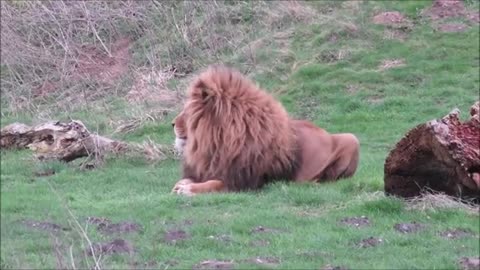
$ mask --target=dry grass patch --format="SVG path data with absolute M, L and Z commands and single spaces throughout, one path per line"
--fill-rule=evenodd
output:
M 174 77 L 175 71 L 170 69 L 163 71 L 154 71 L 156 70 L 147 71 L 143 70 L 135 72 L 135 82 L 131 89 L 126 96 L 126 100 L 132 103 L 139 103 L 143 102 L 152 103 L 158 103 L 167 106 L 173 106 L 181 100 L 178 92 L 168 89 L 166 85 L 168 81 Z
M 444 194 L 425 193 L 421 196 L 410 199 L 407 202 L 407 209 L 412 210 L 422 211 L 423 212 L 428 211 L 432 211 L 436 212 L 445 209 L 457 209 L 468 213 L 474 215 L 480 215 L 480 206 L 476 204 L 468 202 L 462 202 L 455 198 Z
M 402 67 L 406 65 L 405 60 L 403 59 L 384 59 L 378 67 L 378 68 L 380 71 L 384 71 L 393 68 Z

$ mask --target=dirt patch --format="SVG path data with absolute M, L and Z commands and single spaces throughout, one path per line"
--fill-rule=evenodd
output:
M 387 70 L 393 68 L 402 67 L 406 65 L 404 59 L 384 59 L 378 67 L 378 69 L 382 71 Z
M 383 243 L 383 239 L 379 238 L 371 237 L 364 239 L 360 241 L 357 243 L 357 247 L 361 248 L 365 248 L 374 247 L 382 243 Z
M 480 257 L 462 257 L 459 261 L 459 263 L 461 267 L 462 270 L 476 270 L 480 269 Z
M 368 218 L 364 216 L 360 216 L 362 217 L 355 217 L 345 218 L 340 221 L 341 224 L 351 226 L 356 228 L 365 227 L 370 225 L 370 222 Z
M 244 262 L 253 264 L 271 266 L 275 266 L 279 264 L 280 264 L 280 259 L 275 257 L 254 257 L 256 258 L 252 258 L 244 260 Z
M 463 1 L 459 0 L 434 0 L 432 6 L 422 11 L 422 15 L 426 16 L 435 21 L 436 21 L 448 18 L 465 18 L 474 23 L 480 23 L 480 15 L 478 11 L 470 11 L 466 10 Z
M 44 231 L 53 232 L 67 231 L 71 229 L 67 227 L 61 227 L 63 226 L 54 223 L 48 222 L 39 221 L 29 220 L 25 220 L 21 222 L 23 223 L 23 224 L 30 228 L 36 229 Z
M 96 243 L 92 245 L 92 248 L 88 247 L 85 251 L 88 256 L 93 256 L 92 249 L 96 257 L 97 256 L 101 254 L 106 255 L 116 254 L 127 253 L 131 254 L 134 250 L 133 246 L 127 241 L 122 239 L 116 239 L 112 241 L 105 243 Z
M 463 32 L 467 30 L 468 26 L 462 23 L 445 23 L 447 24 L 442 24 L 438 25 L 437 30 L 443 32 Z
M 87 223 L 92 224 L 97 226 L 97 230 L 101 232 L 106 234 L 121 233 L 127 233 L 138 232 L 142 230 L 142 226 L 138 224 L 133 222 L 127 221 L 125 221 L 117 223 L 111 223 L 111 222 L 108 218 L 102 217 L 93 217 L 93 216 L 87 218 Z
M 395 11 L 390 11 L 388 12 L 383 12 L 378 14 L 373 17 L 373 23 L 376 24 L 391 26 L 397 27 L 398 26 L 405 26 L 411 22 L 404 16 L 404 15 L 399 12 Z
M 233 269 L 234 263 L 233 265 L 233 261 L 217 260 L 207 260 L 193 266 L 192 268 L 193 270 L 200 269 Z
M 266 240 L 254 240 L 250 242 L 250 246 L 255 247 L 265 247 L 271 244 L 270 243 L 270 242 Z
M 426 227 L 424 224 L 416 223 L 418 222 L 414 222 L 412 223 L 399 223 L 394 225 L 395 230 L 402 233 L 414 233 L 423 229 Z
M 110 55 L 108 54 L 106 50 L 98 46 L 92 45 L 84 45 L 77 49 L 78 55 L 78 60 L 75 66 L 77 74 L 81 76 L 89 76 L 95 78 L 97 81 L 108 84 L 112 84 L 128 71 L 128 63 L 130 62 L 131 56 L 129 49 L 131 42 L 130 38 L 122 38 L 113 43 L 109 49 Z
M 164 242 L 166 242 L 168 244 L 176 244 L 177 242 L 185 240 L 190 238 L 190 237 L 185 231 L 181 230 L 173 230 L 165 232 L 164 237 Z
M 438 20 L 443 18 L 460 17 L 465 15 L 466 11 L 463 2 L 459 0 L 434 0 L 431 7 L 427 8 L 423 13 L 429 17 L 434 20 Z
M 254 227 L 251 231 L 251 233 L 284 233 L 285 231 L 278 229 L 265 227 L 261 226 L 256 226 L 258 227 Z
M 441 232 L 440 235 L 441 236 L 448 239 L 456 239 L 468 237 L 474 237 L 475 235 L 472 231 L 464 229 L 458 228 L 454 229 L 451 229 Z
M 328 264 L 321 269 L 323 270 L 348 270 L 348 268 L 341 266 L 333 266 L 329 264 Z

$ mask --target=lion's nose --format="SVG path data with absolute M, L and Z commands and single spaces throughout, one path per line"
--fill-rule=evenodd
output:
M 173 128 L 175 125 L 175 123 L 170 124 L 172 125 Z

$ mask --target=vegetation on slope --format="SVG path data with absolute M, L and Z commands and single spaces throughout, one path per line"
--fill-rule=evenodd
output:
M 341 266 L 352 269 L 421 268 L 460 268 L 462 257 L 479 256 L 479 209 L 457 204 L 446 197 L 436 196 L 410 203 L 383 195 L 383 162 L 388 151 L 403 134 L 416 124 L 442 116 L 457 106 L 464 112 L 479 97 L 479 46 L 478 1 L 466 1 L 445 6 L 440 19 L 438 6 L 429 1 L 313 2 L 240 1 L 236 2 L 204 1 L 175 2 L 145 1 L 103 2 L 51 1 L 2 1 L 1 126 L 15 121 L 34 123 L 47 119 L 79 118 L 93 130 L 118 139 L 141 142 L 150 139 L 163 144 L 171 144 L 174 137 L 169 123 L 181 103 L 186 84 L 194 73 L 211 63 L 220 62 L 231 64 L 250 76 L 280 99 L 292 115 L 310 120 L 331 132 L 354 132 L 361 140 L 361 158 L 358 173 L 351 179 L 320 185 L 276 184 L 254 193 L 205 195 L 193 198 L 175 197 L 168 193 L 179 177 L 179 163 L 172 159 L 153 164 L 129 157 L 111 159 L 93 171 L 80 170 L 77 163 L 38 162 L 29 151 L 1 151 L 1 268 L 83 268 L 98 265 L 102 268 L 167 268 L 182 269 L 205 266 L 248 268 L 284 268 L 304 269 Z M 115 240 L 117 254 L 92 257 L 85 254 L 91 243 L 107 243 Z M 116 128 L 135 122 L 129 132 L 115 132 Z M 36 175 L 54 169 L 55 174 L 47 177 Z

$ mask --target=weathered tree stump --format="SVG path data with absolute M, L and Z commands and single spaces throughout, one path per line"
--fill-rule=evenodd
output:
M 72 120 L 67 123 L 55 121 L 49 122 L 32 127 L 19 123 L 14 123 L 3 128 L 0 132 L 0 149 L 16 149 L 29 148 L 35 153 L 37 158 L 42 159 L 55 159 L 67 162 L 83 157 L 99 160 L 106 154 L 120 154 L 135 153 L 140 154 L 148 160 L 152 161 L 165 159 L 167 154 L 172 154 L 170 148 L 155 144 L 151 142 L 147 142 L 142 145 L 129 143 L 110 139 L 90 132 L 82 122 L 77 120 Z
M 434 120 L 418 125 L 406 134 L 395 146 L 386 159 L 384 167 L 384 187 L 387 194 L 408 198 L 421 195 L 423 191 L 428 190 L 444 193 L 448 195 L 464 198 L 480 199 L 480 127 L 479 102 L 477 101 L 470 109 L 471 119 L 461 124 L 459 117 L 459 110 L 455 109 L 442 119 Z

